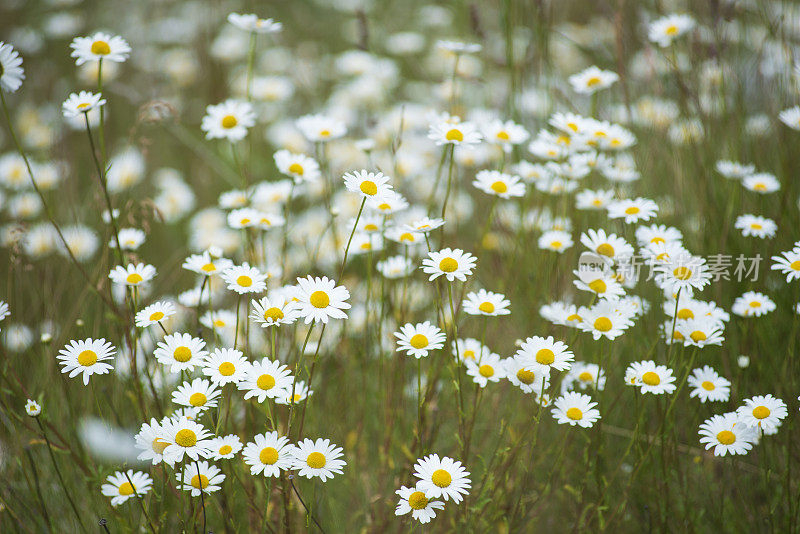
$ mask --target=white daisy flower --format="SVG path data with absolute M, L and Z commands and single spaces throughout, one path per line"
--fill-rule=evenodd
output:
M 480 52 L 483 48 L 481 44 L 475 43 L 467 43 L 458 41 L 446 40 L 438 40 L 436 43 L 436 47 L 438 48 L 454 54 L 470 54 Z
M 751 449 L 758 438 L 757 433 L 754 429 L 742 424 L 735 412 L 719 415 L 715 415 L 705 421 L 700 426 L 700 443 L 705 445 L 707 450 L 714 448 L 714 456 L 724 456 L 728 454 L 740 455 L 745 454 Z
M 750 214 L 746 214 L 737 217 L 734 226 L 741 231 L 744 237 L 773 238 L 777 230 L 777 224 L 771 219 Z
M 420 219 L 415 220 L 412 224 L 404 226 L 409 231 L 427 234 L 444 225 L 445 221 L 440 218 L 430 218 L 426 216 Z
M 255 398 L 260 403 L 268 398 L 273 399 L 284 394 L 284 390 L 290 389 L 293 381 L 292 376 L 287 367 L 276 360 L 271 360 L 265 357 L 259 361 L 253 362 L 246 368 L 244 378 L 237 383 L 238 390 L 246 391 L 243 399 Z
M 519 359 L 528 365 L 532 365 L 536 364 L 560 371 L 568 370 L 571 366 L 571 362 L 574 361 L 574 355 L 563 342 L 554 340 L 552 336 L 545 338 L 537 336 L 529 337 L 521 344 L 514 357 Z
M 695 26 L 695 21 L 691 16 L 684 14 L 671 14 L 653 21 L 648 27 L 648 39 L 662 47 L 667 47 L 671 45 L 673 40 L 692 30 Z
M 36 417 L 40 415 L 42 410 L 40 405 L 35 401 L 31 399 L 27 399 L 25 406 L 25 410 L 27 414 L 32 417 Z
M 592 94 L 598 91 L 609 87 L 619 80 L 619 75 L 614 72 L 600 69 L 596 66 L 592 66 L 576 74 L 570 76 L 568 80 L 574 91 L 580 94 Z
M 252 293 L 258 293 L 263 292 L 266 288 L 266 282 L 268 275 L 263 273 L 256 268 L 251 266 L 246 262 L 239 266 L 231 266 L 221 273 L 222 280 L 225 281 L 229 290 L 234 291 L 240 295 Z
M 495 120 L 483 125 L 482 132 L 487 142 L 500 146 L 508 154 L 515 145 L 519 145 L 525 142 L 530 136 L 529 132 L 522 126 L 512 121 L 507 121 Z
M 185 455 L 192 460 L 208 457 L 211 453 L 209 445 L 210 432 L 200 424 L 193 420 L 183 418 L 172 420 L 168 419 L 163 422 L 160 438 L 169 444 L 162 451 L 163 460 L 172 466 L 176 462 L 183 461 Z
M 255 299 L 251 301 L 253 311 L 249 317 L 260 324 L 262 328 L 267 328 L 271 326 L 277 326 L 294 323 L 299 316 L 299 312 L 295 309 L 293 300 L 287 300 L 281 297 L 271 299 L 267 296 L 257 300 Z
M 518 176 L 511 175 L 494 170 L 482 170 L 477 173 L 472 185 L 484 192 L 490 195 L 505 199 L 524 196 L 526 189 L 525 185 Z
M 715 166 L 716 170 L 726 178 L 731 179 L 740 180 L 755 173 L 755 165 L 749 164 L 744 164 L 737 162 L 726 160 L 719 160 Z
M 319 477 L 322 483 L 336 474 L 341 474 L 346 463 L 344 460 L 340 459 L 342 455 L 342 448 L 331 443 L 329 439 L 320 438 L 313 440 L 307 438 L 293 447 L 291 453 L 293 459 L 291 469 L 298 470 L 298 476 L 303 476 L 307 478 Z
M 722 322 L 709 317 L 696 318 L 678 321 L 675 329 L 683 340 L 685 345 L 690 346 L 704 347 L 710 345 L 721 345 L 724 340 L 723 334 L 724 326 Z
M 276 404 L 285 405 L 290 405 L 299 403 L 303 401 L 313 394 L 313 390 L 310 390 L 304 381 L 300 380 L 295 380 L 291 386 L 284 390 L 283 395 L 278 396 L 274 400 Z
M 428 138 L 434 140 L 437 146 L 449 144 L 450 145 L 476 145 L 480 143 L 483 138 L 477 126 L 470 122 L 450 122 L 444 121 L 431 124 L 429 128 Z
M 681 231 L 675 228 L 662 225 L 653 224 L 649 226 L 641 226 L 636 229 L 635 236 L 640 246 L 646 246 L 651 244 L 680 243 L 683 237 Z
M 135 436 L 135 447 L 143 452 L 138 455 L 137 459 L 141 461 L 151 461 L 154 466 L 164 460 L 163 453 L 169 443 L 164 436 L 164 432 L 162 423 L 151 417 L 150 423 L 146 422 L 141 425 L 140 430 Z
M 416 324 L 408 323 L 401 327 L 399 332 L 395 332 L 394 336 L 398 339 L 396 351 L 404 351 L 407 355 L 416 357 L 418 359 L 428 356 L 429 352 L 433 350 L 441 349 L 444 345 L 446 338 L 445 334 L 437 327 L 432 325 L 429 321 Z
M 698 397 L 703 404 L 707 401 L 716 402 L 727 402 L 729 399 L 731 382 L 719 375 L 712 367 L 706 365 L 702 368 L 698 368 L 694 369 L 687 379 L 688 384 L 693 388 L 690 393 L 690 397 Z
M 584 391 L 588 389 L 595 389 L 599 391 L 605 390 L 606 376 L 605 371 L 601 370 L 598 364 L 576 361 L 573 364 L 568 373 L 564 378 L 561 385 L 561 389 L 562 393 L 569 391 L 578 390 Z
M 469 359 L 465 359 L 467 373 L 479 387 L 484 388 L 488 382 L 497 382 L 506 377 L 506 369 L 503 361 L 500 356 L 494 353 L 490 353 L 480 357 L 478 361 Z
M 503 294 L 486 291 L 485 289 L 480 289 L 476 292 L 471 292 L 466 295 L 462 305 L 465 313 L 472 315 L 493 316 L 506 315 L 510 314 L 508 307 L 510 303 Z
M 538 240 L 538 248 L 545 250 L 549 250 L 562 253 L 567 249 L 573 246 L 574 243 L 570 233 L 562 230 L 549 230 L 542 233 Z
M 780 189 L 780 183 L 776 177 L 769 173 L 759 173 L 745 177 L 741 184 L 748 190 L 762 194 L 774 193 Z
M 101 486 L 101 491 L 104 496 L 111 497 L 111 502 L 112 506 L 117 506 L 125 502 L 135 495 L 142 496 L 147 494 L 152 486 L 153 482 L 152 478 L 146 473 L 128 469 L 126 472 L 118 471 L 106 478 L 106 483 Z
M 263 19 L 254 14 L 248 14 L 230 13 L 227 18 L 228 22 L 240 29 L 250 32 L 261 34 L 268 34 L 280 32 L 282 29 L 282 23 L 277 22 L 270 18 Z
M 197 366 L 202 364 L 204 358 L 207 354 L 205 347 L 205 341 L 199 338 L 196 338 L 187 333 L 173 333 L 165 336 L 157 345 L 154 355 L 159 363 L 170 366 L 170 372 L 175 373 L 185 370 L 192 370 Z
M 553 405 L 552 414 L 559 424 L 568 424 L 572 426 L 578 425 L 583 428 L 591 428 L 595 422 L 601 418 L 599 410 L 596 409 L 597 403 L 592 401 L 590 396 L 576 392 L 566 392 L 555 400 Z
M 676 387 L 674 383 L 676 379 L 673 375 L 672 370 L 663 365 L 657 365 L 651 360 L 634 362 L 627 367 L 625 375 L 627 384 L 640 387 L 641 393 L 652 393 L 657 395 L 665 393 L 669 394 L 675 391 Z
M 343 286 L 336 286 L 335 281 L 324 277 L 323 278 L 308 276 L 304 278 L 297 278 L 298 283 L 295 296 L 296 300 L 296 308 L 300 316 L 304 318 L 305 324 L 319 321 L 326 324 L 330 318 L 337 319 L 346 319 L 347 315 L 344 310 L 348 309 L 352 306 L 347 302 L 350 296 L 349 291 Z
M 86 91 L 82 91 L 79 93 L 71 93 L 62 105 L 62 112 L 65 118 L 69 118 L 76 117 L 83 113 L 88 113 L 92 110 L 103 106 L 106 102 L 100 93 L 94 93 Z
M 195 378 L 191 383 L 187 381 L 177 387 L 177 390 L 172 393 L 172 400 L 177 404 L 185 406 L 190 406 L 202 411 L 217 406 L 217 398 L 221 395 L 221 390 L 217 389 L 210 381 L 200 378 Z
M 161 301 L 150 305 L 137 312 L 135 318 L 135 323 L 137 327 L 144 328 L 155 324 L 175 314 L 176 310 L 173 303 L 169 301 Z
M 458 339 L 455 343 L 451 342 L 451 349 L 453 354 L 457 354 L 461 362 L 471 361 L 476 362 L 489 355 L 491 351 L 486 345 L 482 345 L 481 342 L 473 338 L 468 338 L 466 339 Z
M 400 498 L 395 510 L 395 515 L 399 516 L 411 513 L 413 518 L 422 524 L 426 524 L 436 517 L 436 510 L 440 510 L 444 508 L 444 503 L 430 498 L 417 486 L 411 488 L 403 486 L 395 492 Z
M 295 124 L 306 139 L 312 142 L 325 142 L 342 137 L 346 134 L 347 130 L 346 126 L 342 121 L 324 115 L 316 114 L 302 116 L 297 119 Z
M 131 52 L 131 48 L 125 39 L 119 36 L 113 36 L 102 32 L 98 32 L 90 36 L 74 38 L 70 45 L 72 49 L 70 56 L 76 59 L 76 65 L 80 66 L 88 61 L 97 61 L 102 60 L 120 63 L 125 61 Z
M 732 312 L 738 316 L 747 317 L 759 317 L 775 310 L 777 305 L 766 295 L 762 293 L 749 291 L 736 298 L 732 306 Z
M 12 93 L 17 91 L 25 78 L 24 72 L 22 66 L 22 59 L 18 53 L 11 45 L 0 41 L 0 89 Z
M 402 255 L 390 256 L 384 260 L 378 262 L 376 266 L 381 275 L 388 279 L 394 279 L 403 278 L 410 275 L 414 271 L 415 266 L 412 260 Z
M 786 276 L 787 283 L 800 278 L 800 250 L 796 249 L 791 251 L 781 252 L 781 256 L 772 256 L 772 260 L 775 262 L 770 269 L 779 271 Z
M 655 283 L 668 294 L 676 294 L 680 291 L 702 290 L 706 285 L 710 284 L 712 276 L 705 258 L 685 253 L 672 253 L 664 257 L 661 262 L 653 267 L 655 274 Z
M 229 99 L 219 104 L 206 106 L 206 115 L 202 118 L 201 128 L 206 134 L 206 139 L 226 139 L 232 142 L 241 141 L 247 134 L 248 128 L 252 127 L 255 123 L 256 116 L 252 106 L 249 102 L 233 99 Z
M 654 217 L 659 209 L 658 205 L 653 201 L 649 199 L 639 197 L 635 199 L 625 199 L 611 202 L 607 209 L 609 218 L 623 218 L 625 223 L 629 224 L 641 221 L 647 221 Z
M 293 458 L 292 454 L 294 447 L 286 436 L 279 436 L 277 431 L 254 435 L 254 441 L 246 444 L 242 452 L 244 462 L 250 466 L 250 473 L 254 476 L 262 474 L 266 477 L 278 477 L 282 471 L 290 469 L 293 464 Z
M 229 435 L 216 437 L 209 440 L 207 446 L 211 452 L 209 458 L 216 461 L 224 459 L 231 459 L 242 449 L 243 445 L 238 435 L 232 434 Z
M 204 276 L 210 276 L 218 274 L 233 266 L 233 262 L 227 259 L 219 257 L 212 257 L 207 250 L 202 253 L 189 256 L 182 265 L 183 268 Z
M 387 183 L 389 179 L 389 177 L 380 172 L 375 173 L 364 170 L 359 171 L 355 171 L 343 174 L 344 185 L 348 191 L 358 194 L 364 198 L 370 198 L 378 200 L 383 199 L 391 189 L 391 185 Z
M 602 300 L 590 308 L 581 308 L 577 314 L 580 318 L 579 328 L 586 332 L 590 332 L 596 341 L 602 337 L 612 340 L 623 334 L 626 329 L 633 325 L 632 316 L 624 311 L 618 308 L 615 302 L 611 301 Z
M 122 250 L 133 251 L 137 250 L 144 242 L 146 237 L 145 233 L 141 230 L 137 228 L 120 228 L 118 232 L 120 243 L 122 244 L 121 248 Z M 109 242 L 109 247 L 116 248 L 117 245 L 116 238 L 112 236 L 112 238 Z
M 503 364 L 505 368 L 505 376 L 514 386 L 518 387 L 525 393 L 532 393 L 539 395 L 545 392 L 549 386 L 549 382 L 550 371 L 549 367 L 531 363 L 529 359 L 524 355 L 516 356 L 504 359 Z
M 178 480 L 182 484 L 180 488 L 185 491 L 190 491 L 192 496 L 196 497 L 203 493 L 207 494 L 218 491 L 221 487 L 220 484 L 224 481 L 226 477 L 220 469 L 206 461 L 196 461 L 196 462 L 184 465 L 183 472 L 178 475 Z
M 471 486 L 470 473 L 466 471 L 461 462 L 445 456 L 440 458 L 437 454 L 431 454 L 423 458 L 418 459 L 414 467 L 414 476 L 420 479 L 417 483 L 417 487 L 431 498 L 442 498 L 446 501 L 452 499 L 455 504 L 460 503 L 464 495 L 468 494 Z
M 114 367 L 104 361 L 111 359 L 116 351 L 112 344 L 102 338 L 95 340 L 88 338 L 84 340 L 71 340 L 64 348 L 59 351 L 57 358 L 62 366 L 62 373 L 69 373 L 69 378 L 73 378 L 82 373 L 83 385 L 88 385 L 90 376 L 94 374 L 106 374 Z
M 148 282 L 153 279 L 156 274 L 156 269 L 151 265 L 146 265 L 142 263 L 136 264 L 129 264 L 125 267 L 117 266 L 109 273 L 109 277 L 113 283 L 128 286 L 137 286 Z
M 443 275 L 444 275 L 450 283 L 457 279 L 461 281 L 466 281 L 467 276 L 471 275 L 477 259 L 471 253 L 466 253 L 460 249 L 454 249 L 446 248 L 439 251 L 432 251 L 428 253 L 428 258 L 422 260 L 422 271 L 430 275 L 429 282 Z
M 788 415 L 787 407 L 784 401 L 769 394 L 765 396 L 755 396 L 745 400 L 744 405 L 738 408 L 736 412 L 740 422 L 745 425 L 750 427 L 768 431 L 773 429 L 780 425 L 782 420 Z
M 215 348 L 213 353 L 207 355 L 202 364 L 203 374 L 209 377 L 212 382 L 220 386 L 230 383 L 236 383 L 244 379 L 249 363 L 241 351 L 229 348 Z
M 800 106 L 796 106 L 784 110 L 779 113 L 779 120 L 789 127 L 795 130 L 800 130 Z
M 583 245 L 593 252 L 612 262 L 617 261 L 623 258 L 628 258 L 634 255 L 634 248 L 622 238 L 614 234 L 608 234 L 602 229 L 589 229 L 581 235 L 580 240 Z
M 283 174 L 293 178 L 296 184 L 304 182 L 316 182 L 321 176 L 320 168 L 318 162 L 312 158 L 301 154 L 295 154 L 286 149 L 276 151 L 273 157 L 277 168 Z

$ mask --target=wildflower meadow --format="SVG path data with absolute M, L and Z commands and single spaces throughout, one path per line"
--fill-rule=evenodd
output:
M 293 2 L 166 0 L 2 0 L 0 15 L 0 533 L 264 533 L 800 532 L 800 364 L 800 4 L 791 0 L 491 1 L 298 0 Z

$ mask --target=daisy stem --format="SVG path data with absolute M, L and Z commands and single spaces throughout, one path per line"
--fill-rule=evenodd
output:
M 143 500 L 142 496 L 135 487 L 127 471 L 122 471 L 131 487 L 135 496 L 138 501 L 144 516 L 148 523 L 150 530 L 155 534 L 156 532 L 145 506 Z
M 51 443 L 44 427 L 38 415 L 35 419 L 42 433 L 43 439 L 44 439 L 59 482 L 64 492 L 72 510 L 83 531 L 85 529 L 79 513 L 75 504 L 68 490 L 53 452 Z
M 104 106 L 100 106 L 99 113 L 99 121 L 98 125 L 99 133 L 99 139 L 100 151 L 104 161 L 107 161 L 107 156 L 105 144 L 104 125 Z M 98 61 L 97 77 L 98 89 L 97 88 L 98 94 L 102 95 L 103 89 L 102 67 L 103 61 L 101 57 Z
M 305 503 L 302 497 L 293 482 L 294 475 L 289 475 L 288 478 L 292 488 L 295 494 L 298 498 L 301 503 L 307 514 L 307 518 L 310 518 L 321 532 L 324 534 L 324 530 L 321 526 L 317 520 L 313 515 L 308 507 Z
M 254 68 L 254 61 L 257 37 L 257 34 L 254 30 L 251 34 L 247 61 L 246 84 L 246 97 L 249 103 L 252 99 L 251 90 L 252 92 L 252 80 Z
M 322 344 L 322 339 L 324 335 L 326 324 L 323 325 L 313 359 L 308 378 L 307 389 L 310 392 L 316 364 L 318 360 L 319 350 Z M 298 437 L 302 435 L 307 404 L 308 404 L 308 399 L 303 403 L 298 432 Z M 291 401 L 294 405 L 294 384 L 291 396 Z
M 235 165 L 239 173 L 242 180 L 242 187 L 246 190 L 248 186 L 247 174 L 237 153 L 234 142 L 230 142 L 232 156 Z
M 456 316 L 452 293 L 452 283 L 448 283 L 448 288 L 449 304 L 451 313 L 452 335 L 453 343 L 455 346 L 455 359 L 454 363 L 456 378 L 456 384 L 458 400 L 458 413 L 459 427 L 458 434 L 462 449 L 462 458 L 466 448 L 466 444 L 464 432 L 464 419 L 463 400 L 461 378 L 461 363 L 458 345 L 457 341 L 458 337 L 456 321 Z
M 482 231 L 481 236 L 478 242 L 478 247 L 483 248 L 487 248 L 484 246 L 484 242 L 489 231 L 490 230 L 492 221 L 498 198 L 499 197 L 494 196 L 492 201 L 485 225 Z
M 455 145 L 450 145 L 449 155 L 448 176 L 447 183 L 446 192 L 442 208 L 441 217 L 443 219 L 445 219 L 447 206 L 450 193 L 452 185 L 452 181 L 454 166 L 454 155 Z
M 74 255 L 54 217 L 48 204 L 34 177 L 31 165 L 19 141 L 13 128 L 10 115 L 5 98 L 5 93 L 0 86 L 0 101 L 8 127 L 9 133 L 17 150 L 24 162 L 32 185 L 40 200 L 47 219 L 55 230 L 59 239 L 72 263 L 75 265 L 87 284 L 101 299 L 115 315 L 120 316 L 120 314 L 113 302 L 107 295 L 103 294 L 94 282 L 90 279 L 88 274 L 84 268 Z
M 236 315 L 235 329 L 234 350 L 237 348 L 239 330 L 240 320 L 240 314 L 241 294 L 239 294 L 237 298 Z
M 423 406 L 422 402 L 421 379 L 422 371 L 421 358 L 417 358 L 417 401 L 418 423 L 419 456 L 420 457 L 424 456 L 424 442 L 423 438 L 424 434 L 423 423 Z
M 44 499 L 42 495 L 41 488 L 39 481 L 38 472 L 29 447 L 25 447 L 24 449 L 30 463 L 34 481 L 34 484 L 38 498 L 40 502 L 43 516 L 45 520 L 49 532 L 53 532 L 51 519 Z
M 364 208 L 366 201 L 366 196 L 362 200 L 359 210 L 352 229 L 350 233 L 346 247 L 344 253 L 342 264 L 340 268 L 338 280 L 341 280 L 347 259 L 349 251 L 350 246 L 359 220 Z
M 676 300 L 670 336 L 670 343 L 667 356 L 668 367 L 672 367 L 672 349 L 675 344 L 675 340 L 674 335 L 678 313 L 679 304 L 679 300 L 682 288 L 679 288 L 676 296 Z
M 105 169 L 98 158 L 94 140 L 88 118 L 88 112 L 83 112 L 84 120 L 89 141 L 92 156 L 98 175 L 98 179 L 107 207 L 109 213 L 110 225 L 113 231 L 116 246 L 114 248 L 117 254 L 120 265 L 124 265 L 124 259 L 119 238 L 119 230 L 110 195 L 107 186 L 107 182 Z M 107 160 L 103 156 L 103 164 Z
M 205 534 L 206 532 L 206 513 L 204 501 L 204 492 L 203 488 L 202 477 L 200 473 L 199 464 L 197 460 L 195 460 L 195 464 L 197 472 L 198 480 L 198 484 L 200 487 L 200 492 L 202 512 L 203 522 L 203 526 L 202 533 Z
M 301 350 L 296 359 L 293 380 L 291 393 L 289 399 L 289 411 L 287 417 L 287 430 L 286 435 L 290 436 L 294 412 L 294 398 L 297 379 L 305 350 L 311 334 L 317 322 L 312 322 L 311 326 L 308 331 L 305 337 Z
M 291 202 L 295 186 L 294 180 L 292 180 L 289 193 L 283 208 L 284 223 L 282 235 L 281 255 L 279 261 L 285 263 L 288 244 L 289 222 L 289 218 L 291 211 Z M 285 276 L 285 272 L 281 274 Z

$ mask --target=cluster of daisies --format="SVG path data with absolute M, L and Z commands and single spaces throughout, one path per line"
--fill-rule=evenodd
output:
M 395 514 L 399 516 L 411 513 L 413 518 L 423 524 L 429 523 L 436 515 L 436 511 L 445 508 L 445 501 L 452 500 L 454 504 L 459 504 L 469 493 L 471 485 L 470 474 L 464 467 L 461 462 L 445 456 L 441 457 L 437 454 L 431 454 L 417 460 L 414 466 L 414 476 L 418 479 L 414 485 L 409 487 L 403 486 L 395 492 L 399 497 L 399 501 L 396 507 Z

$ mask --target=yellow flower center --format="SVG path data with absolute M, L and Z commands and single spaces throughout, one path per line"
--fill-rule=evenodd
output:
M 691 309 L 685 308 L 679 310 L 677 316 L 680 319 L 687 319 L 694 318 L 694 314 Z
M 446 471 L 442 469 L 437 469 L 432 475 L 432 482 L 437 486 L 441 488 L 447 487 L 451 484 L 452 480 L 452 476 Z
M 233 375 L 235 371 L 235 367 L 233 363 L 229 362 L 224 362 L 219 365 L 218 370 L 221 375 L 225 376 L 229 376 Z
M 525 369 L 519 369 L 516 374 L 517 378 L 520 382 L 524 384 L 529 385 L 533 383 L 535 379 L 535 373 L 529 370 Z
M 126 496 L 131 495 L 133 494 L 135 490 L 134 486 L 130 483 L 128 482 L 124 482 L 119 486 L 118 490 L 120 495 Z
M 288 171 L 293 174 L 303 175 L 304 173 L 304 168 L 298 163 L 293 163 L 289 166 Z
M 329 137 L 331 134 L 330 130 L 326 129 L 324 129 L 320 131 L 319 134 L 321 137 Z
M 575 407 L 571 407 L 573 408 L 569 408 L 566 412 L 566 415 L 569 419 L 574 420 L 580 420 L 583 418 L 583 414 L 581 410 Z
M 491 189 L 497 193 L 500 194 L 507 192 L 508 188 L 506 184 L 504 182 L 500 181 L 495 181 L 495 182 L 491 184 Z
M 221 124 L 223 128 L 228 129 L 234 128 L 239 123 L 236 117 L 232 115 L 227 115 L 222 118 Z
M 763 183 L 756 183 L 753 187 L 754 190 L 759 191 L 763 191 L 767 189 L 766 185 Z
M 462 142 L 464 138 L 463 134 L 460 130 L 456 129 L 450 129 L 445 136 L 446 140 L 453 141 Z
M 449 257 L 445 257 L 440 261 L 439 266 L 440 270 L 444 272 L 455 272 L 458 268 L 458 262 L 454 259 Z
M 763 227 L 761 224 L 757 223 L 753 223 L 752 225 L 751 223 L 751 228 L 755 230 L 759 230 L 763 228 Z
M 275 448 L 271 447 L 266 447 L 262 449 L 259 455 L 259 459 L 263 464 L 272 465 L 276 463 L 279 457 L 278 452 Z
M 594 321 L 594 325 L 593 323 L 594 328 L 602 332 L 607 332 L 611 330 L 613 326 L 611 321 L 605 317 L 600 317 Z
M 790 268 L 796 271 L 800 271 L 800 260 L 796 260 L 790 264 Z
M 200 392 L 195 392 L 190 396 L 189 401 L 192 406 L 199 407 L 205 405 L 207 399 L 206 395 Z
M 479 371 L 480 375 L 486 378 L 489 378 L 495 374 L 494 368 L 488 364 L 484 364 L 479 367 Z
M 200 475 L 194 475 L 191 480 L 191 486 L 197 489 L 205 489 L 209 484 L 209 480 L 207 476 L 202 474 Z
M 320 469 L 324 467 L 327 463 L 324 454 L 317 452 L 311 452 L 307 457 L 306 464 L 313 469 Z
M 366 225 L 365 223 L 364 230 L 367 231 L 376 231 L 378 230 L 378 226 L 372 223 L 367 223 Z
M 581 381 L 585 382 L 589 382 L 593 381 L 593 377 L 592 374 L 587 371 L 584 371 L 580 373 L 578 377 Z
M 752 410 L 752 414 L 755 418 L 760 419 L 764 419 L 768 417 L 771 413 L 770 409 L 765 406 L 758 406 Z
M 693 274 L 692 270 L 686 267 L 681 266 L 673 269 L 673 274 L 675 278 L 685 281 L 691 278 Z
M 78 355 L 77 360 L 79 364 L 85 367 L 92 366 L 97 362 L 98 358 L 97 354 L 91 350 L 84 350 Z
M 78 103 L 77 108 L 78 110 L 82 110 L 86 109 L 90 107 L 90 103 L 86 102 L 84 102 L 79 104 Z
M 410 339 L 409 344 L 416 349 L 421 349 L 427 346 L 429 342 L 427 337 L 422 334 L 416 334 Z
M 649 371 L 644 373 L 642 377 L 642 381 L 647 385 L 652 386 L 656 386 L 660 384 L 660 378 L 658 374 L 651 371 Z
M 361 192 L 369 196 L 374 196 L 377 192 L 377 186 L 374 181 L 366 180 L 361 183 L 360 188 Z
M 711 391 L 715 389 L 715 385 L 711 382 L 709 381 L 705 381 L 701 383 L 701 387 L 707 391 Z
M 224 320 L 220 319 L 216 319 L 213 321 L 213 325 L 216 327 L 224 327 L 226 324 Z
M 606 283 L 602 279 L 598 279 L 589 283 L 588 286 L 591 290 L 597 293 L 605 293 L 607 289 Z
M 245 287 L 249 287 L 252 286 L 253 282 L 252 278 L 248 276 L 244 275 L 240 275 L 242 276 L 237 277 L 236 282 L 239 286 Z
M 474 360 L 475 358 L 475 352 L 472 350 L 465 350 L 463 354 L 464 359 L 469 359 Z
M 143 281 L 143 278 L 140 274 L 136 273 L 130 273 L 126 278 L 127 283 L 132 284 L 137 284 Z
M 201 270 L 207 273 L 213 272 L 216 271 L 216 266 L 212 263 L 207 263 L 201 267 Z
M 536 354 L 536 361 L 540 364 L 545 365 L 549 365 L 553 363 L 555 359 L 555 355 L 553 351 L 546 348 L 544 348 L 539 350 Z
M 725 445 L 729 445 L 733 444 L 736 440 L 735 434 L 731 431 L 727 430 L 723 430 L 716 435 L 717 439 L 721 444 Z
M 572 322 L 581 320 L 581 317 L 577 314 L 570 314 L 566 319 L 566 321 Z
M 601 255 L 609 257 L 613 257 L 615 253 L 613 246 L 607 243 L 603 243 L 596 248 L 596 252 Z
M 675 25 L 669 25 L 665 30 L 665 34 L 671 36 L 675 36 L 678 32 L 678 27 Z
M 164 450 L 170 443 L 159 438 L 155 438 L 152 442 L 151 446 L 154 452 L 159 453 L 157 454 L 162 454 Z
M 757 301 L 753 301 L 749 303 L 749 306 L 753 308 L 757 308 L 761 307 L 761 303 Z
M 557 240 L 550 242 L 550 247 L 553 249 L 557 249 L 561 248 L 562 244 L 562 242 Z
M 497 139 L 499 139 L 504 141 L 508 141 L 510 138 L 509 134 L 505 131 L 500 130 L 496 135 Z
M 637 207 L 635 206 L 631 206 L 625 209 L 625 214 L 630 215 L 634 215 L 639 213 L 640 211 L 641 210 Z
M 600 84 L 601 82 L 601 78 L 597 76 L 592 76 L 594 77 L 589 78 L 586 82 L 587 87 L 593 87 Z
M 275 379 L 272 375 L 266 374 L 262 374 L 257 380 L 257 387 L 263 390 L 268 390 L 274 387 L 276 383 Z
M 490 302 L 482 302 L 478 307 L 481 312 L 486 313 L 490 313 L 488 314 L 494 313 L 495 309 L 495 306 Z
M 696 331 L 691 332 L 690 337 L 693 341 L 698 342 L 706 340 L 707 338 L 706 334 L 702 331 L 696 330 Z
M 229 445 L 222 445 L 224 446 L 220 447 L 218 453 L 223 456 L 231 453 L 233 448 Z
M 158 311 L 153 313 L 149 316 L 149 320 L 152 321 L 158 321 L 164 318 L 164 313 L 160 311 Z
M 264 311 L 263 316 L 265 320 L 269 320 L 276 321 L 284 318 L 284 314 L 280 308 L 276 307 L 271 307 Z
M 185 448 L 192 447 L 196 444 L 197 440 L 197 436 L 192 430 L 188 429 L 181 429 L 176 433 L 175 440 L 176 444 Z
M 184 363 L 190 360 L 192 356 L 191 350 L 185 346 L 179 346 L 174 350 L 173 355 L 174 359 L 179 362 Z
M 106 55 L 110 54 L 111 50 L 109 45 L 106 41 L 98 40 L 92 43 L 91 48 L 91 53 L 97 55 Z
M 330 303 L 330 299 L 327 293 L 323 291 L 319 290 L 313 292 L 310 296 L 310 303 L 316 308 L 320 309 L 328 307 Z
M 420 491 L 416 491 L 411 493 L 408 499 L 409 506 L 414 510 L 418 510 L 426 508 L 428 504 L 428 500 L 424 493 Z

